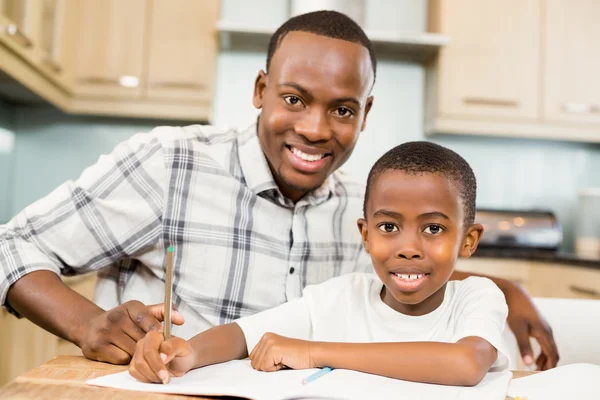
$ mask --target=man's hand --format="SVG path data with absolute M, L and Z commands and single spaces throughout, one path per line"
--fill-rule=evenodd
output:
M 158 383 L 168 383 L 171 376 L 181 376 L 194 367 L 195 361 L 195 355 L 191 344 L 186 340 L 176 337 L 172 337 L 165 342 L 162 333 L 155 331 L 151 331 L 143 339 L 137 342 L 136 349 L 129 367 L 130 374 L 136 379 L 143 382 Z
M 541 352 L 535 362 L 538 370 L 545 370 L 556 367 L 559 357 L 558 351 L 551 328 L 541 315 L 526 292 L 517 284 L 513 284 L 512 287 L 503 290 L 505 295 L 508 306 L 508 323 L 517 340 L 521 355 L 527 365 L 532 365 L 534 361 L 529 338 L 532 337 L 537 340 L 541 348 Z
M 144 338 L 147 332 L 155 331 L 162 332 L 162 322 L 164 318 L 164 309 L 163 304 L 147 306 L 138 301 L 129 301 L 108 311 L 97 314 L 89 320 L 87 328 L 82 340 L 78 345 L 82 350 L 84 356 L 90 359 L 115 364 L 128 364 L 135 351 L 137 342 Z M 184 318 L 176 311 L 172 311 L 172 324 L 180 325 L 184 324 Z
M 279 370 L 285 366 L 294 369 L 306 369 L 315 367 L 311 359 L 310 352 L 310 342 L 302 340 L 289 338 L 272 333 L 265 333 L 262 337 L 249 356 L 251 360 L 252 367 L 257 370 L 270 372 Z

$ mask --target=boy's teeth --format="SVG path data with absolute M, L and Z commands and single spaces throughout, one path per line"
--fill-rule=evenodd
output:
M 419 279 L 423 277 L 423 274 L 396 274 L 400 279 L 409 280 L 414 280 Z
M 312 162 L 315 161 L 322 159 L 324 156 L 324 154 L 315 154 L 313 155 L 307 154 L 293 147 L 291 149 L 294 154 L 300 158 L 306 161 Z

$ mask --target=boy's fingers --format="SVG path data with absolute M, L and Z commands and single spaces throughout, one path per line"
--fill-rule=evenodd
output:
M 142 350 L 144 359 L 152 373 L 159 381 L 166 383 L 166 379 L 168 375 L 165 365 L 161 357 L 160 349 L 164 339 L 161 333 L 157 332 L 149 332 L 145 339 L 138 343 L 142 343 Z
M 166 341 L 162 342 L 159 348 L 160 352 L 166 356 L 163 364 L 167 364 L 171 361 L 176 357 L 187 356 L 190 352 L 190 347 L 187 342 L 183 339 L 178 337 L 174 337 Z
M 143 340 L 136 345 L 136 351 L 134 356 L 130 364 L 129 370 L 131 375 L 137 379 L 143 382 L 161 382 L 156 373 L 154 373 L 148 364 L 144 356 L 143 352 L 144 344 Z

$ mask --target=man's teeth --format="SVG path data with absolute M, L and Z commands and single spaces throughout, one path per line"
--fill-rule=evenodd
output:
M 396 274 L 400 279 L 409 280 L 414 280 L 422 278 L 425 275 L 421 274 Z
M 291 149 L 293 153 L 294 154 L 300 158 L 306 161 L 312 162 L 315 161 L 322 159 L 325 155 L 326 154 L 315 154 L 313 155 L 307 154 L 293 147 Z

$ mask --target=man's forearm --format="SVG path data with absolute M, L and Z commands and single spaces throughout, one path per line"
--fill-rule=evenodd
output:
M 194 367 L 195 368 L 233 360 L 247 358 L 248 352 L 245 337 L 240 327 L 235 323 L 226 324 L 214 327 L 199 334 L 190 339 L 190 343 L 196 355 L 196 361 Z
M 477 384 L 487 372 L 493 361 L 481 359 L 472 345 L 460 343 L 420 342 L 404 343 L 338 343 L 312 342 L 311 347 L 311 358 L 315 366 L 347 369 L 399 379 L 428 383 L 462 386 L 469 386 Z
M 104 312 L 101 308 L 68 287 L 63 282 L 54 272 L 42 270 L 32 272 L 24 276 L 12 285 L 7 294 L 7 303 L 15 310 L 23 316 L 48 331 L 81 347 L 89 319 Z

